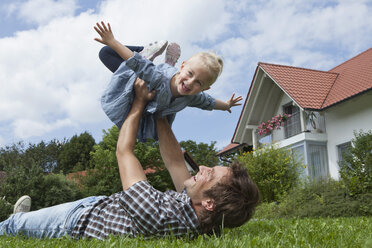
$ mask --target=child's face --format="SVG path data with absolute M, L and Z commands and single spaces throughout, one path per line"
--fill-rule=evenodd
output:
M 207 68 L 205 68 L 199 59 L 195 58 L 190 60 L 186 61 L 181 64 L 180 73 L 176 82 L 177 88 L 177 92 L 181 95 L 194 95 L 210 88 L 211 82 L 211 78 Z

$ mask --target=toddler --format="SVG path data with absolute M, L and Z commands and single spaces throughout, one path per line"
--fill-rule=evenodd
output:
M 142 117 L 137 137 L 143 143 L 147 138 L 158 139 L 156 129 L 156 117 L 167 117 L 170 126 L 174 120 L 176 113 L 188 106 L 209 110 L 217 109 L 231 112 L 230 108 L 239 105 L 242 97 L 235 97 L 234 93 L 231 98 L 225 102 L 214 98 L 204 92 L 210 88 L 222 71 L 223 63 L 221 58 L 214 53 L 206 52 L 197 53 L 187 60 L 182 63 L 179 71 L 174 67 L 166 63 L 158 65 L 153 64 L 149 59 L 153 59 L 165 49 L 166 44 L 153 45 L 160 48 L 154 50 L 152 55 L 147 53 L 145 57 L 123 45 L 114 38 L 110 25 L 103 22 L 96 24 L 95 29 L 101 38 L 95 38 L 95 40 L 108 46 L 120 56 L 123 61 L 114 73 L 110 82 L 101 99 L 101 103 L 104 111 L 110 119 L 120 128 L 127 116 L 134 98 L 134 91 L 133 86 L 137 76 L 146 82 L 150 91 L 156 90 L 156 94 L 154 100 L 149 102 L 146 107 Z

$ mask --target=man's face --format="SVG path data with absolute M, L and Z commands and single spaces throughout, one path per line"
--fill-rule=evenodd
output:
M 222 178 L 230 175 L 230 169 L 227 167 L 218 166 L 212 167 L 199 166 L 199 171 L 196 175 L 191 177 L 184 182 L 185 187 L 188 195 L 195 204 L 200 203 L 203 198 L 203 192 L 211 188 L 219 182 L 221 182 Z

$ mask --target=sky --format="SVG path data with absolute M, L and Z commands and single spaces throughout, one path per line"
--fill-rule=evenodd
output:
M 115 37 L 125 45 L 144 45 L 157 40 L 176 42 L 181 46 L 181 57 L 177 65 L 199 51 L 214 51 L 223 58 L 224 66 L 222 74 L 207 93 L 221 100 L 228 100 L 232 94 L 241 95 L 245 101 L 258 61 L 327 71 L 350 58 L 372 47 L 372 0 L 234 0 L 52 0 L 0 0 L 0 148 L 20 141 L 37 144 L 41 141 L 62 140 L 87 131 L 94 137 L 97 143 L 102 140 L 103 132 L 113 126 L 102 110 L 100 104 L 100 97 L 113 74 L 105 68 L 98 58 L 98 52 L 103 45 L 93 40 L 97 35 L 93 28 L 95 23 L 102 20 L 110 23 Z M 243 106 L 233 107 L 230 115 L 227 111 L 208 111 L 192 108 L 187 108 L 178 113 L 172 127 L 177 139 L 208 143 L 216 141 L 217 148 L 221 149 L 230 143 Z M 163 55 L 154 60 L 155 65 L 165 60 Z

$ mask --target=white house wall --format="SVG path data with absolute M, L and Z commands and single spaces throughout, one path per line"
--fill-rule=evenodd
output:
M 338 169 L 339 171 L 338 160 L 338 154 L 337 145 L 339 145 L 350 141 L 354 136 L 354 130 L 358 131 L 361 129 L 365 132 L 372 129 L 372 92 L 369 92 L 346 101 L 328 109 L 325 112 L 325 119 L 328 138 L 327 148 L 328 152 L 329 166 L 331 177 L 335 178 L 339 178 Z

